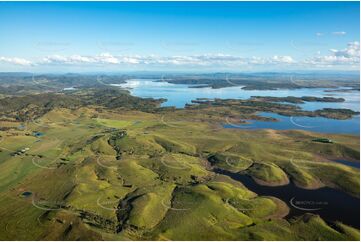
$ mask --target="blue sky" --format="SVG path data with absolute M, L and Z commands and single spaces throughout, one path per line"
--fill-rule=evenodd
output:
M 245 71 L 318 69 L 347 70 L 359 69 L 359 2 L 101 2 L 0 2 L 0 71 L 88 71 L 167 70 Z

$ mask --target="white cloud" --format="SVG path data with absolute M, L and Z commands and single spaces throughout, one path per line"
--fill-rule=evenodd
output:
M 359 42 L 354 41 L 356 42 L 352 42 L 348 43 L 347 48 L 340 50 L 334 49 L 330 49 L 331 54 L 323 56 L 319 56 L 309 59 L 308 59 L 304 62 L 308 64 L 327 65 L 355 65 L 359 63 L 360 63 L 360 46 Z
M 138 64 L 143 64 L 147 65 L 156 64 L 188 65 L 198 65 L 221 64 L 227 64 L 235 62 L 238 63 L 242 62 L 243 58 L 220 54 L 212 55 L 207 55 L 179 56 L 166 56 L 164 57 L 152 55 L 150 56 L 140 56 L 136 55 L 132 56 L 114 56 L 108 53 L 104 53 L 94 56 L 82 56 L 78 55 L 64 56 L 54 55 L 45 57 L 42 62 L 48 64 L 131 64 L 129 65 Z
M 295 62 L 291 56 L 280 56 L 274 55 L 276 56 L 273 56 L 272 60 L 276 63 L 281 63 L 290 64 Z
M 348 43 L 348 45 L 346 49 L 340 50 L 331 49 L 330 51 L 334 53 L 335 56 L 339 56 L 347 58 L 352 58 L 356 57 L 359 58 L 360 56 L 360 46 L 359 42 L 355 42 L 357 41 Z
M 270 58 L 256 57 L 247 58 L 223 54 L 214 54 L 192 55 L 158 56 L 154 55 L 146 56 L 141 56 L 137 55 L 131 56 L 114 56 L 108 53 L 104 53 L 96 56 L 81 56 L 77 55 L 65 56 L 61 56 L 57 55 L 45 57 L 42 62 L 46 64 L 116 64 L 139 65 L 137 64 L 146 65 L 157 65 L 192 66 L 238 66 L 250 64 L 291 64 L 295 62 L 291 56 L 280 56 L 276 55 Z
M 83 66 L 89 68 L 98 67 L 131 68 L 135 67 L 164 68 L 199 68 L 207 67 L 210 68 L 228 68 L 232 69 L 257 67 L 258 68 L 300 68 L 329 67 L 344 67 L 357 69 L 357 64 L 360 63 L 360 45 L 357 41 L 348 43 L 347 47 L 343 49 L 330 49 L 328 54 L 323 54 L 319 51 L 312 57 L 302 60 L 295 60 L 292 56 L 286 55 L 276 55 L 269 57 L 263 57 L 253 56 L 249 57 L 235 56 L 221 53 L 215 54 L 185 55 L 162 56 L 152 55 L 114 55 L 110 53 L 101 53 L 97 55 L 55 55 L 47 56 L 37 61 L 32 62 L 28 60 L 20 58 L 12 58 L 0 57 L 0 62 L 8 63 L 26 66 L 36 66 L 40 67 L 47 66 L 71 66 L 78 67 Z
M 246 63 L 248 64 L 263 65 L 267 65 L 286 64 L 293 64 L 297 62 L 290 56 L 280 56 L 276 55 L 270 58 L 256 57 L 254 56 L 248 59 Z
M 54 55 L 45 57 L 42 61 L 43 63 L 54 64 L 119 64 L 120 60 L 108 53 L 102 53 L 102 54 L 95 56 L 88 56 L 74 55 L 68 56 Z
M 32 65 L 32 62 L 28 60 L 22 58 L 12 57 L 8 58 L 10 57 L 0 57 L 0 62 L 11 64 L 18 65 L 28 66 Z
M 332 34 L 338 36 L 342 36 L 346 35 L 346 32 L 342 31 L 335 31 L 337 32 L 332 32 Z
M 325 34 L 321 32 L 317 32 L 316 35 L 318 37 L 320 37 L 324 35 Z

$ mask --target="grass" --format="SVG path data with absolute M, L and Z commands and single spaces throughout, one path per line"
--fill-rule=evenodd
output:
M 162 221 L 167 212 L 168 208 L 167 205 L 171 199 L 172 193 L 175 186 L 168 184 L 170 185 L 157 186 L 156 189 L 152 189 L 152 191 L 142 194 L 135 198 L 131 203 L 132 209 L 129 214 L 129 218 L 127 223 L 133 226 L 144 229 L 151 229 L 155 227 L 158 223 Z
M 100 124 L 104 126 L 115 128 L 124 128 L 133 124 L 133 122 L 132 121 L 120 120 L 103 119 L 97 118 L 96 121 Z
M 222 169 L 226 169 L 235 172 L 239 172 L 247 169 L 253 164 L 252 160 L 248 158 L 243 156 L 225 152 L 226 153 L 217 153 L 209 157 L 208 158 L 209 161 L 215 166 Z
M 205 240 L 206 238 L 221 239 L 230 239 L 234 238 L 231 232 L 246 226 L 252 224 L 252 219 L 230 206 L 226 206 L 224 201 L 211 189 L 204 185 L 200 185 L 190 188 L 179 188 L 174 193 L 172 202 L 174 209 L 169 211 L 166 216 L 156 230 L 160 232 L 158 238 L 164 237 L 173 240 Z
M 191 155 L 196 153 L 196 150 L 194 146 L 186 143 L 158 136 L 155 136 L 154 139 L 159 145 L 163 147 L 165 151 L 177 153 L 182 153 L 189 154 Z
M 289 184 L 289 180 L 285 172 L 279 167 L 275 164 L 271 163 L 255 163 L 248 169 L 247 170 L 247 174 L 251 175 L 258 183 L 265 184 L 273 186 Z
M 359 230 L 339 223 L 332 227 L 315 215 L 306 215 L 291 220 L 283 218 L 288 210 L 285 203 L 273 197 L 262 197 L 247 189 L 243 184 L 225 176 L 212 173 L 212 167 L 249 174 L 262 184 L 276 186 L 286 184 L 291 180 L 301 187 L 312 188 L 323 186 L 335 187 L 354 196 L 359 197 L 359 169 L 321 160 L 331 157 L 342 159 L 359 160 L 359 138 L 348 135 L 322 135 L 336 142 L 328 145 L 311 141 L 320 135 L 303 131 L 244 130 L 220 129 L 208 116 L 196 111 L 189 112 L 145 113 L 137 111 L 115 111 L 104 109 L 100 113 L 92 107 L 73 109 L 55 109 L 42 117 L 40 124 L 28 123 L 25 130 L 12 129 L 1 131 L 0 174 L 0 239 L 43 240 L 128 240 L 309 240 L 347 240 L 359 238 Z M 53 211 L 40 210 L 32 205 L 32 198 L 55 207 L 58 202 L 64 205 L 61 209 Z M 30 147 L 26 154 L 19 156 L 11 156 L 11 151 Z M 44 136 L 37 138 L 25 134 L 34 131 L 43 132 Z M 27 198 L 19 196 L 23 191 L 30 191 L 33 195 Z M 120 130 L 126 130 L 126 137 L 114 136 Z M 34 165 L 33 157 L 39 166 Z
M 350 233 L 342 234 L 337 231 L 329 226 L 318 216 L 310 214 L 307 214 L 302 217 L 298 218 L 297 220 L 292 223 L 292 229 L 298 234 L 300 234 L 300 237 L 305 240 L 320 240 L 321 238 L 325 240 L 355 240 L 357 235 L 354 233 Z M 346 227 L 348 226 L 343 225 Z
M 178 184 L 190 184 L 200 182 L 206 179 L 210 174 L 202 165 L 202 160 L 197 157 L 195 157 L 183 154 L 166 153 L 149 159 L 140 160 L 142 164 L 157 173 L 161 180 Z
M 345 225 L 338 225 L 345 228 L 345 233 L 341 233 L 327 225 L 318 215 L 306 214 L 288 222 L 280 219 L 261 222 L 254 226 L 243 229 L 240 232 L 239 240 L 309 240 L 313 241 L 320 240 L 336 241 L 345 240 L 359 240 L 359 232 L 352 229 Z

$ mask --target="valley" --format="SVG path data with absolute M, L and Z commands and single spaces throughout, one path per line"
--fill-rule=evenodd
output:
M 1 188 L 1 239 L 15 239 L 90 240 L 98 239 L 117 240 L 144 240 L 183 239 L 196 240 L 289 239 L 357 239 L 359 235 L 357 224 L 326 220 L 316 212 L 299 212 L 287 218 L 292 208 L 288 201 L 271 195 L 258 194 L 241 181 L 214 170 L 220 169 L 251 178 L 262 186 L 284 186 L 291 183 L 302 189 L 319 189 L 323 187 L 346 194 L 359 201 L 359 169 L 333 162 L 329 157 L 359 162 L 359 137 L 350 135 L 317 134 L 305 131 L 288 131 L 224 129 L 199 110 L 143 112 L 131 107 L 119 109 L 92 106 L 67 108 L 55 107 L 33 119 L 22 119 L 14 122 L 2 121 L 2 127 L 8 126 L 1 131 Z M 331 144 L 317 143 L 312 140 L 319 137 L 325 137 L 335 141 Z

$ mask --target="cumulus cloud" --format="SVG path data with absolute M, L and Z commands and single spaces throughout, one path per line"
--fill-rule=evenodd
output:
M 357 68 L 356 64 L 360 63 L 360 45 L 357 41 L 348 43 L 347 47 L 343 49 L 330 49 L 328 53 L 322 55 L 319 51 L 315 56 L 301 60 L 297 60 L 288 55 L 276 55 L 269 57 L 262 57 L 254 56 L 248 57 L 236 56 L 222 53 L 214 54 L 184 55 L 163 56 L 153 55 L 114 55 L 110 53 L 101 53 L 97 55 L 53 55 L 47 56 L 39 60 L 32 62 L 28 60 L 20 58 L 14 58 L 0 57 L 0 62 L 26 66 L 82 66 L 91 68 L 94 67 L 104 67 L 108 66 L 116 68 L 140 67 L 169 68 L 175 67 L 194 68 L 201 67 L 215 68 L 220 67 L 236 69 L 240 67 L 254 67 L 284 68 L 301 67 L 306 68 L 321 67 L 348 66 L 353 68 Z
M 281 63 L 290 64 L 295 62 L 291 56 L 279 56 L 275 55 L 277 56 L 273 56 L 272 60 L 276 63 Z
M 139 64 L 144 65 L 163 65 L 186 66 L 210 66 L 214 65 L 219 66 L 237 66 L 249 64 L 291 64 L 295 62 L 291 56 L 280 56 L 276 55 L 270 58 L 251 57 L 251 58 L 242 57 L 223 54 L 214 54 L 192 55 L 187 56 L 183 55 L 167 56 L 158 56 L 154 55 L 146 56 L 141 56 L 137 55 L 131 56 L 114 56 L 108 53 L 104 53 L 96 56 L 81 56 L 77 55 L 65 56 L 61 56 L 57 55 L 45 57 L 42 62 L 46 64 L 120 64 L 135 65 Z
M 64 56 L 54 55 L 45 57 L 42 62 L 50 64 L 104 64 L 163 64 L 184 65 L 188 64 L 197 65 L 205 65 L 209 64 L 233 62 L 241 62 L 243 58 L 220 54 L 212 55 L 205 55 L 183 56 L 157 56 L 153 55 L 147 56 L 141 56 L 137 55 L 131 56 L 114 56 L 108 53 L 103 53 L 95 56 L 82 56 L 78 55 Z
M 54 55 L 43 58 L 42 63 L 55 64 L 118 64 L 120 63 L 119 59 L 115 57 L 108 53 L 102 53 L 102 54 L 95 56 L 88 56 L 74 55 L 68 56 Z
M 359 42 L 355 41 L 356 42 L 350 42 L 345 49 L 338 50 L 336 49 L 330 49 L 330 54 L 328 55 L 322 56 L 318 56 L 307 60 L 304 62 L 309 64 L 326 65 L 344 65 L 346 64 L 355 65 L 360 63 L 360 46 Z
M 22 58 L 12 57 L 0 57 L 0 62 L 11 64 L 18 65 L 28 66 L 32 65 L 32 62 L 28 60 Z
M 340 50 L 333 49 L 329 50 L 336 56 L 339 56 L 347 58 L 352 58 L 356 57 L 359 58 L 360 56 L 360 46 L 359 42 L 355 42 L 357 41 L 348 43 L 348 45 L 346 49 Z
M 289 64 L 293 64 L 297 62 L 290 56 L 280 56 L 276 55 L 270 58 L 258 57 L 256 57 L 254 56 L 246 60 L 247 65 L 248 64 L 257 65 L 270 65 Z
M 342 36 L 346 35 L 346 32 L 342 31 L 335 31 L 337 32 L 332 32 L 332 34 L 338 36 Z

